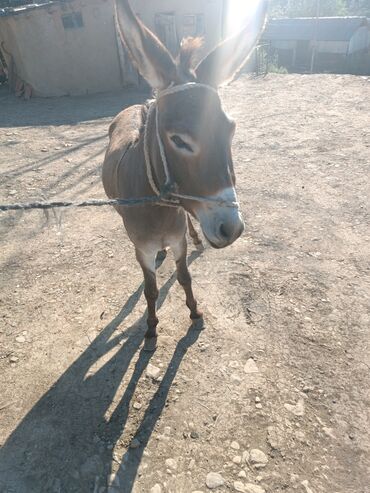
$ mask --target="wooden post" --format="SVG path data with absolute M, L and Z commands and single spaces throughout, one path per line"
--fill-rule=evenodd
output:
M 313 73 L 314 69 L 316 54 L 318 40 L 319 26 L 320 6 L 320 0 L 316 0 L 316 19 L 315 34 L 313 42 L 312 52 L 311 61 L 311 74 Z
M 227 35 L 227 24 L 228 4 L 228 0 L 222 0 L 221 7 L 221 40 L 225 39 L 225 38 Z

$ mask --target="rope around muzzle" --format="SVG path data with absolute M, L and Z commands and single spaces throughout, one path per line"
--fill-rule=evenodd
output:
M 202 87 L 217 93 L 213 87 L 207 85 L 195 83 L 188 83 L 178 86 L 172 86 L 160 92 L 157 96 L 150 104 L 148 111 L 144 132 L 144 156 L 148 181 L 155 195 L 128 199 L 107 199 L 105 200 L 93 199 L 82 201 L 69 201 L 37 202 L 6 204 L 0 204 L 0 212 L 23 210 L 41 209 L 44 210 L 58 208 L 76 208 L 110 206 L 116 206 L 129 207 L 151 205 L 157 205 L 171 207 L 182 207 L 179 199 L 194 201 L 211 205 L 216 205 L 239 209 L 239 203 L 223 199 L 219 197 L 193 196 L 195 195 L 182 194 L 177 191 L 178 186 L 171 178 L 167 159 L 163 142 L 160 135 L 159 126 L 159 115 L 157 101 L 164 96 L 191 89 L 195 87 Z M 156 136 L 165 176 L 165 183 L 159 190 L 154 180 L 149 151 L 148 140 L 148 123 L 154 110 L 156 110 L 155 124 L 156 128 Z M 121 159 L 122 161 L 127 149 Z

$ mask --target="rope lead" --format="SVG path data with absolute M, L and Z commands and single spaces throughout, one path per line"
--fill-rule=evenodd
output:
M 161 138 L 159 128 L 159 113 L 157 104 L 157 100 L 153 100 L 150 104 L 148 111 L 144 134 L 144 156 L 145 160 L 147 177 L 150 185 L 156 195 L 139 198 L 129 199 L 89 200 L 78 202 L 63 201 L 51 202 L 41 202 L 10 204 L 0 204 L 0 211 L 43 209 L 78 207 L 122 206 L 124 207 L 141 206 L 151 204 L 155 204 L 167 207 L 181 207 L 180 199 L 200 202 L 234 208 L 240 208 L 238 203 L 216 197 L 196 196 L 177 193 L 176 188 L 176 184 L 171 178 L 170 172 L 165 151 L 164 145 Z M 165 176 L 165 183 L 159 191 L 154 180 L 150 159 L 149 151 L 148 134 L 149 120 L 154 110 L 156 110 L 155 121 L 156 131 L 156 135 Z M 187 83 L 179 86 L 171 86 L 165 90 L 160 92 L 157 99 L 196 87 L 202 87 L 217 93 L 215 89 L 207 85 L 196 83 Z M 122 161 L 128 149 L 126 148 L 120 160 Z

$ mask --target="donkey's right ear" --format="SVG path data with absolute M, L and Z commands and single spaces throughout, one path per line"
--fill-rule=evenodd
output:
M 221 84 L 230 81 L 246 61 L 253 51 L 265 26 L 268 6 L 268 0 L 260 0 L 258 6 L 256 13 L 255 18 L 250 18 L 244 29 L 234 36 L 229 38 L 222 42 L 201 61 L 195 70 L 198 82 L 212 86 L 216 88 Z
M 121 39 L 127 49 L 132 62 L 140 73 L 154 89 L 162 90 L 166 88 L 177 79 L 177 69 L 176 64 L 169 52 L 160 41 L 134 14 L 128 0 L 116 0 L 115 5 L 119 31 Z

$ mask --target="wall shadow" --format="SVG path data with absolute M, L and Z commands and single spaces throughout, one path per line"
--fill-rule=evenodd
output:
M 49 166 L 59 160 L 69 157 L 74 157 L 73 153 L 83 150 L 86 151 L 89 146 L 96 144 L 107 139 L 108 133 L 104 131 L 104 133 L 93 137 L 89 137 L 84 139 L 80 139 L 79 143 L 69 148 L 59 151 L 53 152 L 44 158 L 41 158 L 21 166 L 18 166 L 13 170 L 0 173 L 0 176 L 2 183 L 6 183 L 10 180 L 35 170 L 36 167 L 39 171 L 40 170 Z M 104 146 L 94 154 L 90 155 L 86 158 L 75 165 L 72 169 L 73 171 L 82 165 L 95 158 L 106 150 Z M 71 173 L 70 169 L 68 172 Z
M 55 98 L 33 98 L 28 101 L 16 98 L 13 94 L 0 93 L 1 106 L 0 119 L 0 127 L 6 128 L 10 127 L 76 125 L 80 123 L 107 117 L 112 117 L 130 105 L 143 103 L 150 95 L 149 91 L 143 90 L 139 91 L 135 88 L 126 88 L 124 91 L 84 96 L 65 97 Z
M 15 96 L 4 91 L 0 91 L 0 127 L 9 127 L 74 125 L 91 120 L 91 126 L 96 125 L 96 119 L 116 116 L 119 112 L 134 104 L 142 104 L 150 94 L 147 90 L 126 89 L 120 92 L 77 97 L 47 98 L 36 98 L 29 101 L 18 100 Z M 21 202 L 32 201 L 52 200 L 56 195 L 59 199 L 64 192 L 69 191 L 69 198 L 73 199 L 90 190 L 100 179 L 100 169 L 106 147 L 107 131 L 102 132 L 82 138 L 79 136 L 77 141 L 69 147 L 54 150 L 50 149 L 45 156 L 9 170 L 0 172 L 0 180 L 3 185 L 7 184 L 37 170 L 51 169 L 58 160 L 67 159 L 73 160 L 75 164 L 66 166 L 66 170 L 43 186 L 33 192 L 31 196 Z M 18 211 L 14 213 L 0 213 L 0 235 L 3 240 L 17 225 L 23 217 L 24 211 Z M 16 141 L 11 141 L 11 145 L 19 144 L 23 141 L 20 131 Z M 4 198 L 1 203 L 18 202 L 16 199 Z M 40 229 L 38 224 L 31 236 L 36 235 Z M 90 169 L 82 173 L 81 168 L 88 165 Z M 79 157 L 82 150 L 88 157 Z M 80 186 L 83 181 L 89 182 L 83 187 Z M 97 161 L 96 166 L 90 166 L 93 161 Z M 95 152 L 89 152 L 92 146 Z M 2 144 L 7 145 L 6 138 Z M 102 148 L 94 148 L 101 144 Z
M 115 318 L 104 328 L 90 345 L 28 413 L 0 449 L 0 493 L 91 493 L 107 486 L 113 458 L 112 450 L 122 434 L 129 416 L 129 406 L 139 380 L 151 358 L 151 353 L 140 352 L 132 375 L 122 398 L 108 421 L 105 416 L 126 373 L 142 342 L 145 331 L 145 315 L 124 331 L 114 335 L 115 331 L 134 309 L 143 292 L 143 283 L 130 297 Z M 120 491 L 131 491 L 142 456 L 143 451 L 165 404 L 169 390 L 186 350 L 197 340 L 199 331 L 190 328 L 187 335 L 180 340 L 163 379 L 148 407 L 137 434 L 142 445 L 139 449 L 127 452 L 119 474 L 123 474 Z M 158 307 L 162 306 L 170 289 L 177 279 L 174 273 L 160 290 Z M 114 348 L 120 348 L 94 373 L 88 374 L 91 367 Z M 201 255 L 194 251 L 189 258 L 189 264 Z

